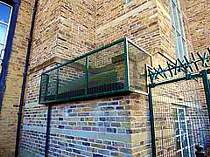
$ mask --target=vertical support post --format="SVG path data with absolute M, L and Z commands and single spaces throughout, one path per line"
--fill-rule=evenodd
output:
M 56 76 L 57 74 L 56 79 L 56 98 L 58 98 L 59 86 L 59 77 L 60 71 L 59 73 L 58 63 L 57 65 L 57 72 Z
M 155 138 L 156 140 L 155 134 L 154 119 L 153 103 L 152 100 L 152 88 L 149 84 L 149 92 L 148 96 L 149 102 L 149 114 L 151 131 L 151 135 L 152 151 L 152 157 L 156 157 L 156 142 Z
M 210 86 L 208 78 L 208 74 L 207 70 L 203 70 L 201 73 L 202 75 L 204 87 L 206 100 L 208 110 L 209 120 L 210 122 Z
M 42 95 L 43 91 L 42 92 L 43 84 L 43 80 L 44 74 L 41 74 L 40 84 L 39 95 L 39 104 L 41 104 L 42 100 L 46 98 L 44 97 L 43 99 L 43 93 Z M 46 91 L 45 89 L 44 94 Z M 45 87 L 46 87 L 46 86 L 45 85 Z
M 48 106 L 47 121 L 46 135 L 45 148 L 45 157 L 48 157 L 49 146 L 50 134 L 50 127 L 51 119 L 52 105 L 50 105 Z
M 124 60 L 125 68 L 125 78 L 126 90 L 129 90 L 130 86 L 129 73 L 129 61 L 128 46 L 128 41 L 125 37 L 123 44 L 124 42 L 124 56 L 125 62 Z
M 90 57 L 86 56 L 86 60 L 85 69 L 85 76 L 86 74 L 85 79 L 85 89 L 86 87 L 85 92 L 86 97 L 88 94 L 88 74 L 89 62 L 89 58 Z
M 44 101 L 48 100 L 47 99 L 48 88 L 49 80 L 49 74 L 47 74 L 46 87 L 46 89 L 44 95 Z
M 39 97 L 39 104 L 43 103 L 42 102 L 42 101 L 46 101 L 46 97 L 47 95 L 48 89 L 49 75 L 47 74 L 43 74 L 45 73 L 41 74 L 40 86 Z M 46 90 L 42 91 L 43 85 L 44 87 L 43 83 L 43 79 L 45 79 L 45 83 L 44 81 L 45 85 L 45 88 L 44 89 Z

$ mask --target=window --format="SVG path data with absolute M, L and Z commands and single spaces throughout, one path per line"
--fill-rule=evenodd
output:
M 176 52 L 177 58 L 178 58 L 182 61 L 184 60 L 184 56 L 187 56 L 187 52 L 186 41 L 184 29 L 182 16 L 179 2 L 177 1 L 179 0 L 171 0 L 171 9 L 172 23 L 174 39 L 175 40 Z
M 12 6 L 9 5 L 1 1 L 0 2 L 0 63 L 1 63 L 4 57 L 5 50 L 6 44 L 8 33 L 11 17 L 12 10 Z M 1 69 L 0 71 L 1 73 Z
M 185 108 L 177 107 L 179 108 L 174 108 L 173 110 L 175 121 L 175 125 L 176 143 L 176 149 L 177 153 L 176 156 L 181 157 L 191 157 L 192 152 L 191 151 L 190 142 L 191 138 L 189 136 L 188 129 L 189 131 L 189 126 L 187 125 L 186 114 Z

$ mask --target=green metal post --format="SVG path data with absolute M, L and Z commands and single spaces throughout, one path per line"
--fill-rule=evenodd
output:
M 149 93 L 148 97 L 149 101 L 149 111 L 150 115 L 149 113 L 151 131 L 151 135 L 152 151 L 152 157 L 156 157 L 156 138 L 155 133 L 154 118 L 153 104 L 152 99 L 152 88 L 153 87 L 149 86 Z
M 124 61 L 125 67 L 125 78 L 126 90 L 129 90 L 130 86 L 129 77 L 129 56 L 128 52 L 129 54 L 128 49 L 128 42 L 126 38 L 124 40 L 124 55 L 125 63 Z
M 89 71 L 88 73 L 89 69 L 89 58 L 90 57 L 86 56 L 86 60 L 85 73 L 86 75 L 85 80 L 86 78 L 85 83 L 85 89 L 86 87 L 85 91 L 85 95 L 88 95 L 88 81 L 89 83 L 88 78 L 89 76 L 88 75 Z
M 43 93 L 42 89 L 43 83 L 42 82 L 44 74 L 41 75 L 40 83 L 39 96 L 39 104 L 41 104 L 41 99 L 43 99 L 42 96 L 42 91 Z M 43 91 L 46 92 L 46 91 L 47 90 Z M 45 100 L 45 97 L 44 98 Z
M 61 68 L 57 68 L 57 72 L 56 76 L 57 74 L 56 83 L 56 98 L 58 98 L 59 86 L 59 73 L 60 75 L 59 69 Z M 57 64 L 57 66 L 58 66 L 58 65 Z
M 49 75 L 47 75 L 46 86 L 46 88 L 44 96 L 44 101 L 46 101 L 48 90 L 49 79 Z
M 207 70 L 203 70 L 201 73 L 202 75 L 204 87 L 206 99 L 207 106 L 208 110 L 209 120 L 210 122 L 210 86 L 208 78 L 208 74 Z
M 42 97 L 44 97 L 43 100 L 45 103 L 46 99 L 46 98 L 48 90 L 49 76 L 48 74 L 44 74 L 44 72 L 41 76 L 40 85 L 39 98 L 39 102 L 40 104 L 44 102 L 41 101 Z M 43 84 L 42 80 L 43 80 L 44 77 L 46 77 L 45 80 L 45 90 L 43 96 L 42 93 L 43 92 L 41 88 L 42 88 Z

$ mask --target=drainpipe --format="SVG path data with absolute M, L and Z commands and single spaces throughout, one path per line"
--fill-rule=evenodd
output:
M 38 0 L 35 0 L 35 3 L 33 9 L 31 24 L 30 32 L 29 37 L 27 51 L 26 55 L 25 68 L 24 66 L 23 80 L 21 92 L 20 102 L 19 105 L 18 120 L 17 129 L 16 140 L 15 157 L 18 157 L 19 149 L 20 135 L 21 129 L 22 117 L 24 104 L 25 92 L 26 85 L 28 72 L 29 66 L 30 57 L 32 45 L 33 34 L 35 22 L 36 13 L 37 13 Z
M 50 127 L 51 119 L 52 109 L 52 105 L 48 104 L 48 107 L 47 120 L 46 134 L 45 145 L 45 157 L 46 157 L 50 156 L 48 154 L 49 149 L 50 135 Z

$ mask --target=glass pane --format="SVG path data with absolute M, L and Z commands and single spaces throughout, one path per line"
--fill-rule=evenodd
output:
M 179 58 L 182 62 L 184 58 L 184 55 L 188 57 L 187 53 L 186 44 L 181 40 L 184 38 L 185 38 L 184 28 L 183 25 L 183 21 L 181 13 L 179 9 L 179 5 L 177 0 L 172 0 L 172 6 L 171 10 L 172 14 L 172 19 L 173 23 L 172 24 L 174 29 L 176 33 L 175 34 L 176 48 L 177 54 L 177 58 Z
M 1 44 L 5 44 L 6 40 L 5 42 L 6 39 L 7 27 L 7 26 L 3 24 L 0 24 L 0 42 Z
M 192 146 L 193 146 L 194 142 L 193 141 L 193 136 L 189 136 L 188 139 L 189 137 L 189 145 Z
M 190 148 L 190 151 L 191 157 L 194 157 L 195 155 L 194 151 L 195 152 L 194 146 Z
M 176 138 L 176 150 L 177 150 L 181 149 L 181 145 L 180 138 L 179 136 L 177 137 Z
M 187 124 L 188 134 L 192 134 L 192 126 L 190 122 L 191 121 L 187 121 Z
M 185 122 L 181 122 L 180 125 L 181 133 L 186 133 L 186 123 Z
M 177 36 L 177 44 L 179 52 L 179 58 L 182 62 L 183 61 L 185 53 L 183 50 L 183 46 L 182 37 L 181 36 Z
M 177 58 L 181 59 L 182 61 L 183 58 L 183 54 L 182 56 L 183 52 L 182 47 L 182 43 L 181 39 L 182 39 L 179 33 L 179 31 L 178 33 L 175 29 L 174 31 L 174 38 L 175 42 L 176 46 L 175 44 L 176 48 L 176 52 Z
M 177 122 L 175 122 L 175 127 L 176 135 L 179 135 L 179 123 Z
M 180 109 L 178 110 L 179 114 L 179 118 L 181 121 L 185 120 L 185 116 L 184 111 L 183 109 Z
M 182 17 L 181 13 L 178 9 L 177 7 L 176 10 L 177 15 L 176 13 L 177 19 L 177 28 L 180 33 L 182 33 L 182 28 L 183 30 L 182 25 L 182 18 L 180 17 Z
M 188 149 L 184 149 L 183 153 L 184 157 L 189 157 L 189 150 Z
M 0 2 L 0 21 L 7 23 L 9 23 L 10 14 L 11 10 L 11 7 L 7 5 L 4 3 Z
M 184 22 L 182 18 L 182 15 L 180 11 L 179 10 L 179 15 L 180 29 L 180 33 L 181 33 L 183 37 L 185 37 L 184 26 L 183 24 Z
M 172 113 L 173 111 L 172 115 L 175 120 L 178 120 L 177 111 L 178 110 L 174 108 L 173 110 L 172 108 Z
M 184 135 L 181 137 L 182 141 L 182 148 L 186 148 L 188 145 L 187 141 L 187 137 L 188 136 Z
M 176 6 L 173 4 L 172 8 L 173 6 L 172 10 L 173 8 L 173 15 L 174 19 L 173 17 L 174 21 L 174 24 L 176 28 L 176 30 L 180 32 L 180 23 L 181 25 L 180 21 L 179 14 Z
M 176 12 L 176 7 L 174 3 L 172 3 L 172 14 L 173 20 L 173 24 L 176 28 L 177 25 L 176 24 L 177 19 Z

